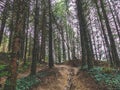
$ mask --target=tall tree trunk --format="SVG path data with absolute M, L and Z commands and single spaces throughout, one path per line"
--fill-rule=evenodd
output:
M 29 25 L 29 21 L 30 9 L 30 0 L 28 0 L 26 3 L 26 13 L 27 11 L 26 16 L 26 25 L 27 23 L 26 28 L 27 31 L 25 33 L 25 47 L 24 45 L 25 48 L 23 56 L 24 63 L 23 63 L 25 66 L 26 62 L 27 57 L 26 59 L 27 55 L 28 42 L 28 33 Z
M 17 67 L 18 69 L 17 63 L 19 58 L 19 54 L 21 42 L 21 38 L 20 33 L 21 33 L 23 29 L 22 30 L 23 26 L 23 21 L 24 21 L 23 19 L 24 15 L 23 15 L 25 7 L 24 9 L 24 1 L 20 0 L 14 0 L 14 4 L 12 5 L 14 5 L 13 12 L 14 17 L 13 18 L 14 22 L 13 23 L 14 27 L 13 28 L 14 32 L 14 36 L 12 44 L 12 51 L 10 55 L 10 59 L 9 70 L 9 74 L 6 81 L 5 85 L 4 90 L 16 90 L 16 86 L 17 74 Z
M 39 9 L 38 4 L 39 6 L 38 1 L 39 0 L 34 1 L 36 2 L 35 10 L 34 23 L 34 41 L 32 53 L 32 60 L 31 71 L 31 75 L 35 75 L 36 73 L 37 66 L 37 62 L 39 54 L 38 50 L 39 51 L 38 49 L 40 47 L 38 46 L 39 44 L 38 34 L 39 36 L 38 32 L 39 34 L 39 29 L 38 31 L 39 27 L 38 29 L 39 21 Z
M 49 10 L 49 68 L 52 68 L 54 65 L 53 54 L 53 50 L 52 39 L 53 41 L 52 36 L 53 32 L 52 27 L 52 15 L 51 11 L 52 13 L 51 8 L 51 0 L 48 0 Z
M 46 42 L 46 38 L 47 36 L 46 33 L 47 35 L 46 30 L 46 9 L 45 6 L 43 10 L 45 11 L 43 11 L 42 20 L 42 28 L 41 26 L 42 31 L 41 44 L 41 49 L 40 52 L 41 50 L 40 57 L 40 62 L 43 61 L 45 61 L 45 54 Z
M 113 61 L 112 63 L 113 59 L 111 53 L 112 52 L 111 49 L 108 39 L 106 34 L 104 25 L 102 19 L 102 14 L 101 16 L 100 10 L 98 4 L 96 0 L 94 0 L 95 6 L 96 4 L 97 12 L 99 17 L 102 30 L 103 35 L 105 40 L 106 46 L 108 50 L 109 57 L 111 66 L 113 66 Z
M 14 34 L 12 28 L 13 30 L 13 16 L 12 14 L 12 18 L 9 25 L 10 34 L 9 37 L 8 50 L 9 51 L 11 51 L 12 46 L 13 34 Z
M 81 43 L 84 43 L 80 45 L 82 45 L 82 52 L 84 55 L 85 51 L 87 54 L 87 59 L 88 69 L 92 68 L 93 66 L 93 60 L 91 48 L 89 39 L 88 35 L 88 31 L 87 28 L 88 30 L 87 25 L 86 19 L 84 15 L 84 10 L 82 6 L 83 6 L 83 0 L 79 1 L 80 0 L 77 0 L 76 5 L 77 5 L 78 15 L 79 23 L 80 27 L 81 39 Z M 84 57 L 82 54 L 82 58 L 83 56 L 84 58 L 81 59 L 85 59 L 86 57 Z

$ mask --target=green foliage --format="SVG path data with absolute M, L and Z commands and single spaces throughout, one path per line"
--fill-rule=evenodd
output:
M 0 77 L 3 77 L 8 75 L 7 66 L 8 65 L 0 65 Z
M 7 65 L 0 65 L 0 70 L 6 69 Z
M 8 72 L 7 71 L 5 72 L 0 73 L 0 77 L 3 77 L 8 75 Z
M 109 67 L 103 67 L 102 71 L 105 73 L 109 73 L 108 74 L 113 72 L 115 70 L 113 68 Z
M 54 73 L 52 72 L 47 72 L 43 71 L 38 73 L 37 74 L 32 76 L 33 75 L 31 75 L 27 77 L 22 78 L 18 80 L 17 81 L 17 85 L 16 90 L 31 90 L 29 89 L 35 85 L 39 84 L 41 82 L 40 78 L 47 77 L 45 76 L 50 76 L 50 75 Z
M 18 80 L 17 81 L 17 85 L 16 90 L 28 90 L 34 85 L 35 85 L 41 81 L 39 80 L 38 80 L 36 76 L 27 76 L 29 77 L 22 78 Z
M 23 67 L 19 67 L 18 72 L 24 72 L 25 71 L 30 67 L 31 63 L 32 62 L 27 62 L 23 65 L 21 66 Z
M 27 62 L 23 65 L 23 69 L 26 70 L 27 69 L 31 66 L 31 62 Z
M 54 9 L 53 10 L 55 15 L 60 16 L 58 17 L 62 16 L 62 18 L 65 14 L 66 12 L 66 8 L 65 5 L 66 7 L 65 2 L 64 0 L 60 0 L 60 1 L 56 3 Z
M 109 68 L 105 67 L 107 68 L 103 67 L 94 67 L 93 69 L 89 70 L 90 75 L 99 83 L 101 83 L 109 87 L 107 88 L 110 90 L 120 90 L 120 74 L 119 73 L 115 73 L 115 69 L 108 67 Z

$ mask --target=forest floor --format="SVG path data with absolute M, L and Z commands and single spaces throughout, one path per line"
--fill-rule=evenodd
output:
M 47 64 L 42 65 L 37 67 L 37 72 L 46 71 L 54 72 L 56 73 L 49 76 L 43 77 L 45 78 L 41 78 L 39 79 L 43 82 L 37 85 L 33 86 L 31 90 L 107 90 L 105 89 L 100 86 L 91 78 L 89 74 L 85 71 L 80 70 L 79 67 L 75 67 L 70 65 L 64 64 L 58 65 L 54 65 L 56 66 L 52 69 L 49 69 L 47 65 Z M 27 69 L 27 70 L 23 72 L 18 74 L 18 79 L 25 77 L 27 77 L 30 73 L 30 69 Z M 6 77 L 2 77 L 4 78 L 1 78 L 0 82 L 3 84 L 5 83 Z
M 89 76 L 91 75 L 88 75 L 88 73 L 84 71 L 79 71 L 79 68 L 75 67 L 73 67 L 66 65 L 55 65 L 55 69 L 57 72 L 56 76 L 52 75 L 54 76 L 49 76 L 45 78 L 44 78 L 42 83 L 32 88 L 32 90 L 107 90 L 102 88 Z
M 27 77 L 30 73 L 30 69 L 31 68 L 27 69 L 24 71 L 18 74 L 17 79 L 24 78 L 22 77 Z M 0 80 L 0 90 L 4 87 L 5 82 L 7 78 L 6 75 L 5 77 L 1 77 Z M 46 64 L 44 64 L 40 66 L 37 66 L 37 72 L 38 72 L 44 69 L 45 67 L 46 69 Z

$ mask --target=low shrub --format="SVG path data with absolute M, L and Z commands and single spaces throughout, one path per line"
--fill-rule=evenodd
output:
M 115 69 L 111 68 L 107 67 L 109 68 L 105 67 L 94 67 L 93 69 L 89 70 L 89 74 L 94 78 L 97 83 L 102 83 L 102 84 L 107 86 L 109 90 L 120 90 L 120 74 L 119 73 L 115 73 Z
M 37 74 L 32 76 L 33 75 L 31 75 L 27 77 L 22 78 L 17 80 L 17 85 L 16 90 L 31 90 L 29 89 L 36 85 L 40 83 L 42 81 L 40 79 L 44 77 L 49 76 L 54 73 L 56 72 L 52 72 L 42 71 L 38 73 Z
M 40 79 L 39 81 L 36 76 L 27 76 L 29 77 L 22 78 L 18 80 L 17 81 L 17 85 L 16 90 L 29 90 L 32 86 L 37 84 L 40 83 Z
M 7 76 L 8 72 L 7 67 L 7 65 L 0 65 L 0 77 L 2 77 Z
M 114 72 L 112 71 L 116 70 L 110 67 L 103 67 L 102 70 L 104 73 L 108 73 L 109 74 Z

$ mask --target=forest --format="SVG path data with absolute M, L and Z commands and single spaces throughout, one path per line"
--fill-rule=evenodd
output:
M 120 90 L 120 0 L 0 0 L 0 90 Z

